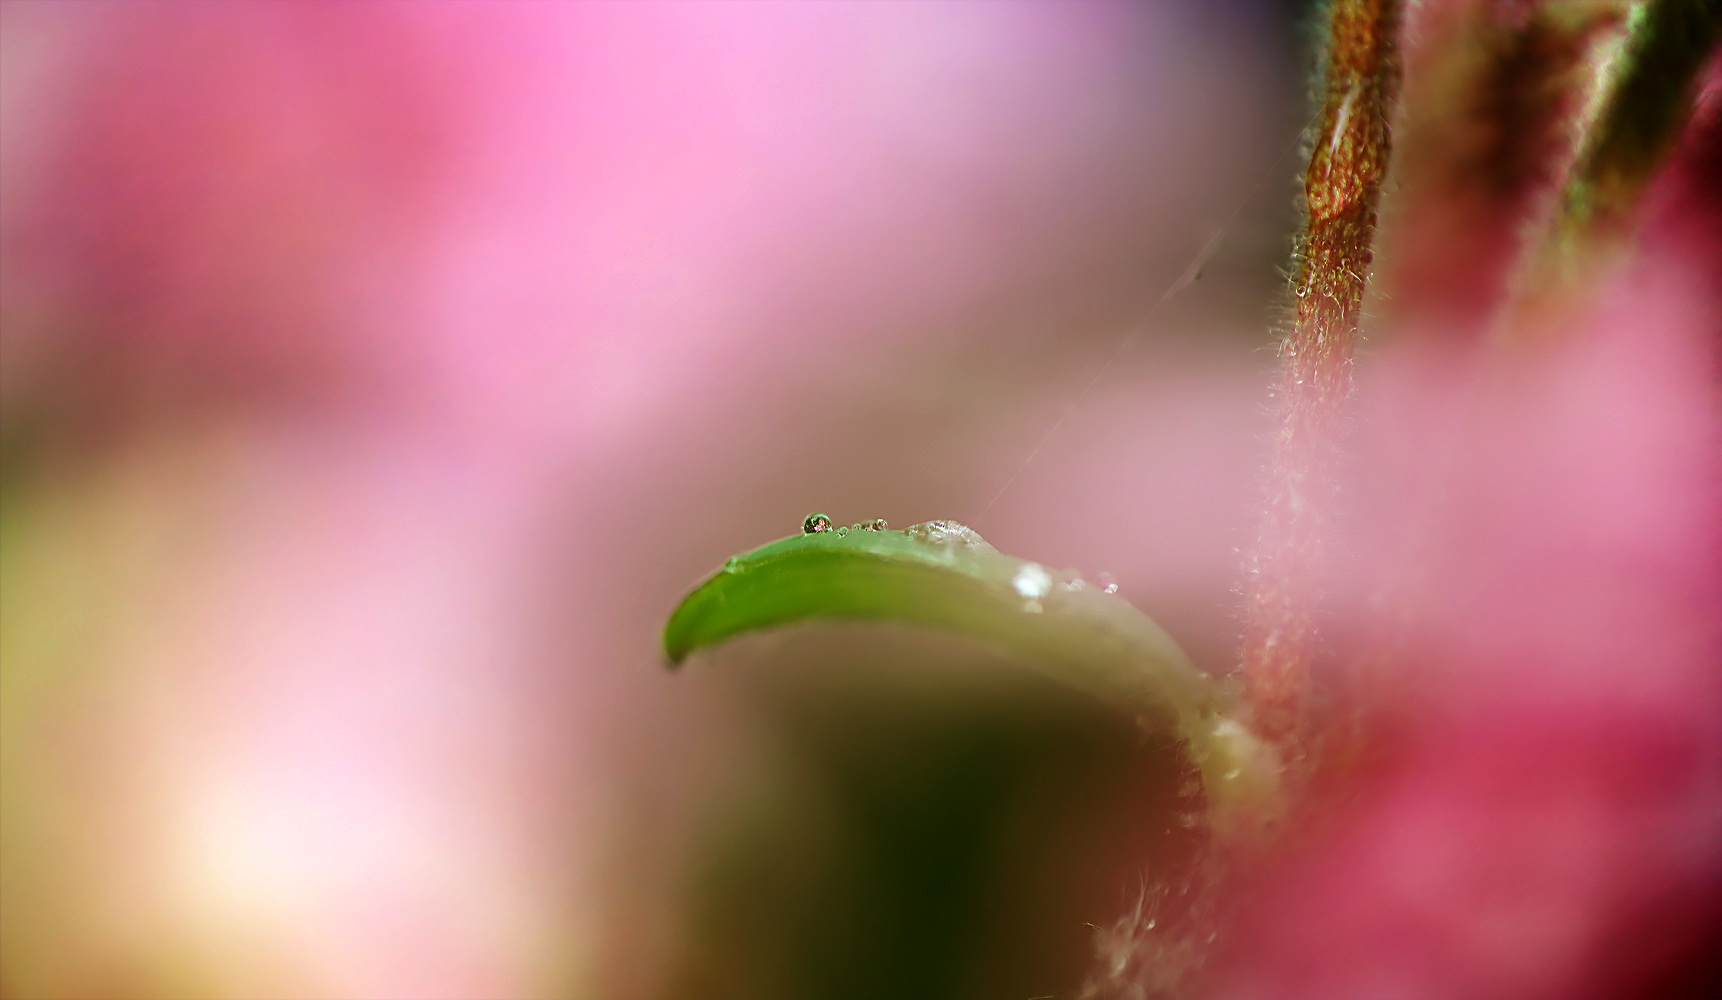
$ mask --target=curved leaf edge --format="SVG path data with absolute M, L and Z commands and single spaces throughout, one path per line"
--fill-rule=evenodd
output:
M 905 531 L 874 530 L 824 531 L 787 537 L 732 558 L 682 599 L 664 627 L 664 652 L 673 667 L 694 653 L 746 633 L 817 620 L 891 621 L 957 633 L 1001 649 L 1047 676 L 1094 696 L 1152 729 L 1177 733 L 1201 776 L 1209 804 L 1209 821 L 1218 833 L 1237 835 L 1273 822 L 1278 815 L 1282 764 L 1273 746 L 1256 735 L 1239 712 L 1231 687 L 1196 667 L 1163 629 L 1123 598 L 1090 585 L 1073 571 L 1056 572 L 1032 561 L 1004 555 L 952 522 L 929 522 L 941 531 L 920 525 Z

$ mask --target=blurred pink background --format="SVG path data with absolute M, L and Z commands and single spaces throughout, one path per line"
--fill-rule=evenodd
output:
M 815 507 L 844 520 L 968 518 L 1002 547 L 1062 565 L 1111 570 L 1212 668 L 1230 657 L 1233 550 L 1245 537 L 1270 356 L 1263 346 L 1287 235 L 1298 91 L 1293 40 L 1277 9 L 1238 5 L 7 3 L 0 7 L 0 275 L 4 628 L 0 987 L 7 996 L 509 997 L 660 994 L 681 950 L 682 873 L 700 814 L 755 763 L 721 685 L 661 670 L 656 629 L 685 588 L 727 555 L 790 532 Z M 1195 253 L 1223 226 L 1227 237 L 1196 288 L 1168 304 L 998 502 L 989 502 Z
M 894 4 L 6 3 L 0 22 L 0 995 L 15 997 L 753 997 L 802 974 L 769 966 L 795 935 L 748 937 L 794 907 L 748 911 L 749 867 L 721 868 L 734 838 L 830 870 L 857 829 L 814 751 L 886 759 L 948 722 L 1033 735 L 1008 753 L 1060 757 L 989 821 L 999 916 L 925 995 L 1071 995 L 1097 967 L 1090 937 L 1128 909 L 1145 860 L 1175 839 L 1160 748 L 1043 689 L 996 681 L 965 647 L 854 630 L 765 637 L 677 675 L 662 669 L 657 629 L 686 588 L 727 556 L 796 530 L 802 517 L 968 520 L 1002 550 L 1060 567 L 1109 572 L 1209 670 L 1229 670 L 1237 643 L 1238 549 L 1251 541 L 1294 212 L 1306 25 L 1267 2 Z M 1698 179 L 1722 159 L 1714 70 L 1700 143 L 1654 191 L 1642 255 L 1595 286 L 1548 353 L 1500 358 L 1438 323 L 1375 324 L 1360 359 L 1352 472 L 1326 628 L 1336 652 L 1327 690 L 1363 706 L 1371 753 L 1318 789 L 1319 819 L 1241 885 L 1209 987 L 1236 996 L 1681 994 L 1722 929 L 1722 509 L 1716 386 L 1722 205 Z M 1217 233 L 1199 282 L 1155 305 Z M 905 786 L 922 763 L 879 769 Z

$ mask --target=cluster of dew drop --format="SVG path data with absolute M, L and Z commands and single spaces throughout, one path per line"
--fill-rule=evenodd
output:
M 995 551 L 974 529 L 954 520 L 943 519 L 914 524 L 902 532 L 909 538 L 926 543 Z M 878 518 L 853 524 L 847 527 L 837 524 L 827 515 L 820 511 L 807 515 L 802 524 L 802 535 L 830 533 L 842 538 L 852 531 L 870 531 L 881 532 L 889 529 L 886 519 Z
M 1083 591 L 1092 587 L 1105 594 L 1117 594 L 1119 586 L 1110 573 L 1100 572 L 1092 583 L 1073 570 L 1056 575 L 1038 563 L 1024 561 L 1012 579 L 1012 586 L 1023 599 L 1023 610 L 1030 613 L 1043 612 L 1041 600 L 1056 588 L 1066 591 Z M 915 524 L 903 531 L 909 538 L 926 543 L 996 552 L 974 529 L 955 520 L 941 519 Z M 884 531 L 889 528 L 885 519 L 872 519 L 845 527 L 835 524 L 829 516 L 820 511 L 807 515 L 802 524 L 802 533 L 806 536 L 830 532 L 842 538 L 852 531 Z
M 868 531 L 881 532 L 888 529 L 887 520 L 880 518 L 855 523 L 847 527 L 836 525 L 828 515 L 817 512 L 807 516 L 802 523 L 802 534 L 808 535 L 832 532 L 838 537 L 843 537 L 852 531 Z
M 1040 600 L 1054 591 L 1078 592 L 1095 589 L 1104 594 L 1116 594 L 1119 586 L 1110 573 L 1098 573 L 1092 583 L 1073 570 L 1055 573 L 1040 564 L 1026 561 L 1021 563 L 1011 582 L 1013 588 L 1023 600 L 1023 610 L 1030 613 L 1038 613 L 1044 610 Z

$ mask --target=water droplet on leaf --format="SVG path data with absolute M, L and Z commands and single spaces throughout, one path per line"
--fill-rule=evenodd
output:
M 910 537 L 923 542 L 993 551 L 992 547 L 974 530 L 954 520 L 936 520 L 913 525 L 905 531 Z
M 1047 594 L 1051 588 L 1052 578 L 1049 572 L 1037 563 L 1025 562 L 1019 568 L 1012 580 L 1013 587 L 1024 600 L 1023 610 L 1033 613 L 1043 611 L 1039 599 Z
M 826 514 L 817 512 L 807 516 L 804 520 L 802 530 L 804 534 L 814 534 L 832 530 L 832 521 Z
M 1105 594 L 1114 594 L 1118 592 L 1119 587 L 1115 578 L 1110 573 L 1102 571 L 1096 575 L 1096 583 Z

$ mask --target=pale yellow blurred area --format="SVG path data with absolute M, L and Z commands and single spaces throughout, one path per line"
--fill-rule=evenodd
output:
M 484 661 L 503 645 L 472 634 L 478 572 L 440 578 L 450 552 L 418 553 L 426 571 L 405 588 L 376 574 L 412 573 L 412 558 L 383 539 L 350 545 L 323 536 L 329 518 L 355 517 L 339 482 L 296 482 L 289 513 L 257 474 L 257 443 L 239 429 L 206 428 L 133 446 L 126 455 L 52 471 L 6 493 L 0 540 L 0 788 L 0 881 L 8 996 L 210 996 L 557 995 L 579 981 L 582 915 L 556 908 L 544 888 L 518 807 L 522 768 L 506 746 L 510 699 Z

